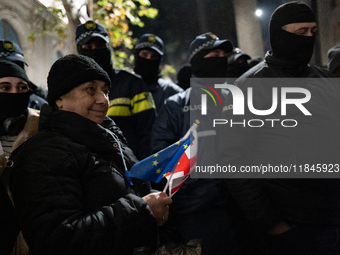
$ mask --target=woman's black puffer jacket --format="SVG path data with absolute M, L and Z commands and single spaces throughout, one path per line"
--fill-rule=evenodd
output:
M 134 180 L 134 186 L 130 186 L 124 176 L 125 169 L 119 148 L 120 146 L 128 169 L 137 161 L 130 149 L 123 143 L 124 137 L 115 124 L 110 118 L 106 118 L 103 123 L 99 125 L 75 113 L 63 111 L 53 111 L 50 106 L 44 105 L 41 111 L 38 134 L 25 142 L 12 158 L 14 164 L 10 184 L 10 188 L 18 214 L 23 234 L 33 255 L 46 254 L 132 254 L 134 247 L 147 246 L 151 247 L 155 245 L 157 237 L 157 224 L 150 209 L 141 197 L 149 193 L 150 189 L 149 183 Z

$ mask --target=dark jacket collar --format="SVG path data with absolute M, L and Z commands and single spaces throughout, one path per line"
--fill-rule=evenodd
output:
M 274 68 L 280 69 L 283 73 L 289 74 L 295 77 L 303 77 L 305 73 L 309 70 L 310 66 L 309 64 L 305 65 L 302 65 L 298 63 L 292 61 L 280 59 L 272 55 L 272 52 L 268 51 L 265 56 L 265 62 L 270 66 Z
M 126 142 L 121 131 L 109 117 L 106 117 L 102 124 L 100 125 L 75 113 L 61 110 L 57 111 L 50 106 L 44 105 L 41 110 L 39 124 L 39 132 L 50 131 L 59 133 L 71 139 L 72 141 L 85 146 L 91 151 L 99 154 L 106 158 L 113 160 L 112 156 L 119 154 L 119 147 L 113 144 L 118 142 L 113 137 L 119 138 L 120 141 Z M 124 143 L 122 144 L 123 151 L 129 150 Z

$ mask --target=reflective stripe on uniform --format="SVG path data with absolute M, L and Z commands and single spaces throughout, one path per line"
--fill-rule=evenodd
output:
M 130 99 L 128 98 L 116 98 L 112 100 L 110 100 L 110 106 L 107 113 L 107 116 L 131 116 L 132 114 L 130 108 Z
M 143 111 L 146 110 L 154 108 L 155 110 L 155 105 L 154 101 L 152 97 L 152 93 L 150 92 L 145 92 L 135 95 L 131 101 L 132 109 L 132 114 L 135 114 Z
M 110 105 L 109 109 L 107 113 L 108 116 L 130 116 L 149 109 L 155 108 L 155 105 L 152 96 L 151 92 L 144 92 L 134 96 L 132 99 L 126 98 L 118 98 L 111 100 L 110 101 Z
M 130 110 L 129 106 L 124 106 L 116 105 L 112 105 L 114 106 L 110 106 L 109 110 L 108 108 L 107 116 L 131 116 L 132 114 Z

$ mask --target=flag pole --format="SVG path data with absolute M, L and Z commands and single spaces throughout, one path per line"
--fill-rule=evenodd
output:
M 198 126 L 200 123 L 198 119 L 196 119 L 192 126 L 189 129 L 182 139 L 185 139 L 189 137 L 192 131 L 193 131 L 198 128 Z M 171 171 L 170 177 L 166 184 L 166 185 L 163 190 L 164 194 L 169 186 L 170 182 L 171 181 L 175 170 L 177 166 L 178 161 L 173 167 Z M 169 197 L 171 198 L 172 196 L 169 192 Z M 181 159 L 177 160 L 179 161 Z
M 166 184 L 166 185 L 163 190 L 164 194 L 169 186 L 171 180 L 173 176 L 174 171 L 176 168 L 177 164 L 175 164 L 172 169 L 170 177 Z M 172 197 L 170 193 L 169 192 L 169 197 Z

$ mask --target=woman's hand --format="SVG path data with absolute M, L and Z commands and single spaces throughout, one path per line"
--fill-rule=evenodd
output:
M 151 193 L 143 197 L 142 199 L 147 203 L 151 210 L 157 222 L 158 226 L 162 226 L 166 221 L 168 219 L 169 213 L 169 206 L 172 202 L 172 198 L 168 197 L 166 193 L 162 192 L 157 192 L 159 193 Z

